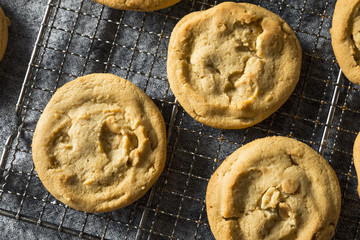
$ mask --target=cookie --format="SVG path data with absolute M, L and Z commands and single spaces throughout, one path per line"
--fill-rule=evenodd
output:
M 6 48 L 8 39 L 8 28 L 10 25 L 10 20 L 6 17 L 4 12 L 0 6 L 0 60 L 2 59 L 5 53 Z
M 145 194 L 158 178 L 164 167 L 166 156 L 166 138 L 164 121 L 161 114 L 156 106 L 147 95 L 129 81 L 111 74 L 91 74 L 77 79 L 66 84 L 57 90 L 45 108 L 37 124 L 32 143 L 32 151 L 35 168 L 41 181 L 49 192 L 56 198 L 65 204 L 75 209 L 87 212 L 102 212 L 114 210 L 125 206 L 135 201 Z
M 340 214 L 341 198 L 339 183 L 335 173 L 328 163 L 320 155 L 307 145 L 291 138 L 283 137 L 268 137 L 256 140 L 243 146 L 230 155 L 215 172 L 209 182 L 206 195 L 206 205 L 209 223 L 212 231 L 216 239 L 277 239 L 331 239 L 334 234 L 336 225 Z
M 169 7 L 175 4 L 181 0 L 127 0 L 93 0 L 101 4 L 107 5 L 108 6 L 112 8 L 124 10 L 143 11 L 153 11 Z
M 226 2 L 204 11 L 191 13 L 179 21 L 171 34 L 168 51 L 167 68 L 168 79 L 172 90 L 179 102 L 188 114 L 201 123 L 215 128 L 230 129 L 239 129 L 248 127 L 260 122 L 276 111 L 289 97 L 297 84 L 301 70 L 302 50 L 294 33 L 285 21 L 270 11 L 253 4 Z
M 353 160 L 354 164 L 357 174 L 358 178 L 358 182 L 360 182 L 360 133 L 359 133 L 356 138 L 354 143 L 353 150 Z M 357 190 L 360 197 L 360 185 L 358 185 Z
M 336 3 L 332 23 L 332 27 L 330 31 L 332 39 L 332 45 L 334 53 L 340 67 L 347 78 L 352 82 L 356 84 L 360 84 L 360 13 L 360 0 L 338 0 Z

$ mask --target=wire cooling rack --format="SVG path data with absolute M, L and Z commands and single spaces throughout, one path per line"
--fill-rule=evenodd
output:
M 17 125 L 5 144 L 0 163 L 0 214 L 6 216 L 87 239 L 213 239 L 208 223 L 205 208 L 205 195 L 207 183 L 212 173 L 229 154 L 242 145 L 257 138 L 273 135 L 289 136 L 306 143 L 324 156 L 335 170 L 340 182 L 342 193 L 342 210 L 334 239 L 360 239 L 360 203 L 356 192 L 357 180 L 352 160 L 352 146 L 360 125 L 360 88 L 343 77 L 332 52 L 329 32 L 335 1 L 301 0 L 247 0 L 274 12 L 284 18 L 294 30 L 303 48 L 303 62 L 300 80 L 294 92 L 281 109 L 256 126 L 242 130 L 222 130 L 210 128 L 198 123 L 186 114 L 176 101 L 169 87 L 166 76 L 166 64 L 167 46 L 172 29 L 178 20 L 190 12 L 207 9 L 221 2 L 212 0 L 184 0 L 169 8 L 149 13 L 114 10 L 90 1 L 50 0 L 39 33 L 17 105 Z M 168 155 L 165 170 L 156 184 L 143 198 L 127 207 L 113 212 L 100 214 L 89 214 L 73 210 L 54 199 L 42 185 L 34 169 L 31 154 L 31 142 L 36 123 L 43 109 L 56 89 L 79 76 L 96 72 L 109 72 L 130 80 L 147 93 L 155 102 L 164 116 L 168 131 Z

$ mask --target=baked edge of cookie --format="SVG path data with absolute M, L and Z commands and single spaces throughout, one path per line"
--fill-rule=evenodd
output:
M 288 100 L 295 88 L 300 78 L 302 59 L 302 49 L 300 44 L 296 35 L 286 21 L 276 14 L 262 7 L 249 3 L 223 2 L 209 9 L 202 11 L 193 12 L 183 17 L 176 25 L 171 34 L 168 50 L 167 73 L 170 86 L 180 104 L 189 115 L 197 121 L 210 127 L 222 129 L 241 129 L 250 127 L 263 121 L 276 111 Z M 207 15 L 212 15 L 209 11 L 217 7 L 222 6 L 226 7 L 230 4 L 240 6 L 250 9 L 261 9 L 262 15 L 266 15 L 279 21 L 285 29 L 283 29 L 294 41 L 294 42 L 298 57 L 293 59 L 294 73 L 293 72 L 294 79 L 296 79 L 294 84 L 287 84 L 287 89 L 278 101 L 265 110 L 267 111 L 261 112 L 252 118 L 246 118 L 224 117 L 219 115 L 215 115 L 210 117 L 206 116 L 201 116 L 196 113 L 196 108 L 192 105 L 197 105 L 202 106 L 205 101 L 203 96 L 193 91 L 188 91 L 181 85 L 187 85 L 185 77 L 177 75 L 178 61 L 174 62 L 173 59 L 178 60 L 176 50 L 178 44 L 179 38 L 184 37 L 178 33 L 183 32 L 192 22 L 202 18 Z M 173 79 L 178 79 L 173 81 Z
M 353 160 L 355 168 L 357 175 L 358 181 L 359 183 L 360 177 L 360 132 L 359 132 L 355 139 L 353 147 Z M 359 197 L 360 197 L 360 184 L 358 184 L 357 189 Z
M 217 204 L 222 201 L 222 196 L 221 191 L 219 194 L 219 188 L 223 188 L 222 186 L 225 174 L 231 174 L 231 168 L 238 161 L 243 161 L 238 157 L 244 154 L 248 156 L 254 154 L 258 155 L 259 147 L 271 148 L 270 145 L 275 142 L 286 142 L 286 145 L 293 145 L 293 149 L 300 147 L 318 159 L 318 163 L 323 166 L 329 177 L 330 181 L 333 181 L 332 187 L 332 191 L 338 193 L 335 195 L 337 209 L 332 209 L 335 213 L 336 219 L 334 218 L 336 227 L 340 214 L 341 206 L 341 191 L 339 181 L 334 170 L 324 158 L 308 145 L 302 142 L 292 138 L 280 136 L 273 136 L 271 137 L 267 137 L 254 140 L 242 146 L 226 157 L 224 161 L 216 170 L 210 178 L 206 192 L 206 210 L 210 227 L 215 239 L 232 239 L 232 232 L 227 232 L 223 233 L 222 226 L 219 227 L 217 219 L 222 219 L 220 212 L 220 205 Z M 244 162 L 236 164 L 242 164 L 242 167 L 246 167 L 250 164 L 248 157 Z
M 348 37 L 347 29 L 353 10 L 360 2 L 359 0 L 354 1 L 352 0 L 337 0 L 333 16 L 332 22 L 332 26 L 330 30 L 332 47 L 336 58 L 339 65 L 346 77 L 352 82 L 356 84 L 360 84 L 360 66 L 356 62 L 353 56 L 350 52 L 353 42 L 350 43 Z
M 147 12 L 154 11 L 166 8 L 176 4 L 177 3 L 181 1 L 182 0 L 163 0 L 159 1 L 155 0 L 145 0 L 147 1 L 151 1 L 152 3 L 147 6 L 143 6 L 143 1 L 139 0 L 135 2 L 138 2 L 132 6 L 126 5 L 126 0 L 122 3 L 118 0 L 92 0 L 100 4 L 102 4 L 115 9 L 123 10 L 138 11 L 142 11 Z
M 10 25 L 10 21 L 8 17 L 5 14 L 2 8 L 0 6 L 0 62 L 4 56 L 7 47 L 8 39 L 8 28 Z
M 108 212 L 127 206 L 145 195 L 160 176 L 165 166 L 166 160 L 166 130 L 164 120 L 160 112 L 154 102 L 139 88 L 136 85 L 125 79 L 112 74 L 95 73 L 79 77 L 65 84 L 56 91 L 42 113 L 52 112 L 54 110 L 46 110 L 53 107 L 55 101 L 60 103 L 62 99 L 62 92 L 66 92 L 75 86 L 82 83 L 93 80 L 94 78 L 107 81 L 111 81 L 120 83 L 121 87 L 133 89 L 132 94 L 136 94 L 138 98 L 144 101 L 144 108 L 148 106 L 148 113 L 150 112 L 152 117 L 148 117 L 151 123 L 157 122 L 158 123 L 156 127 L 158 140 L 157 154 L 155 155 L 154 164 L 156 171 L 148 182 L 145 190 L 135 189 L 133 194 L 125 201 L 121 200 L 115 201 L 111 200 L 111 204 L 102 204 L 101 206 L 94 208 L 86 204 L 80 203 L 74 203 L 63 197 L 59 188 L 55 186 L 49 177 L 47 171 L 49 168 L 47 162 L 43 163 L 49 157 L 46 153 L 46 137 L 40 136 L 38 135 L 45 134 L 52 128 L 48 120 L 48 114 L 41 114 L 34 133 L 32 144 L 32 151 L 33 161 L 40 180 L 48 192 L 49 192 L 58 200 L 74 209 L 90 213 L 101 212 Z

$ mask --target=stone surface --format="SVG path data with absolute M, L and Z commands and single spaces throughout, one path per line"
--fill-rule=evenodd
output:
M 0 153 L 2 153 L 5 142 L 16 122 L 15 111 L 17 99 L 21 89 L 22 84 L 27 68 L 28 63 L 30 59 L 33 46 L 36 40 L 38 31 L 45 9 L 47 2 L 46 0 L 31 1 L 29 0 L 16 0 L 12 1 L 1 1 L 1 6 L 6 14 L 11 19 L 11 25 L 9 29 L 9 39 L 7 49 L 4 57 L 0 64 Z M 69 239 L 67 234 L 62 233 L 33 225 L 29 223 L 23 222 L 0 215 L 0 239 Z
M 11 19 L 11 25 L 9 29 L 9 37 L 7 49 L 4 57 L 0 64 L 0 152 L 2 152 L 6 139 L 15 125 L 15 111 L 17 99 L 21 89 L 22 84 L 27 68 L 28 63 L 30 59 L 34 43 L 35 43 L 39 28 L 45 9 L 47 2 L 46 0 L 35 1 L 25 0 L 27 1 L 17 0 L 12 1 L 1 1 L 1 5 L 5 13 Z
M 0 215 L 0 239 L 29 239 L 27 240 L 36 239 L 78 239 L 68 234 L 45 228 L 21 221 Z

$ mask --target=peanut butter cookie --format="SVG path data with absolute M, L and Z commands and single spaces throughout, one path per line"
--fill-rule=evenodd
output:
M 359 179 L 360 181 L 360 133 L 359 133 L 356 138 L 354 143 L 353 150 L 353 160 L 356 171 L 357 172 L 358 182 L 360 182 Z M 360 185 L 358 185 L 357 190 L 360 197 Z
M 56 198 L 71 207 L 86 212 L 102 212 L 109 211 L 126 206 L 143 196 L 157 179 L 163 170 L 166 158 L 166 139 L 164 122 L 161 114 L 151 99 L 131 82 L 111 74 L 91 74 L 77 79 L 66 84 L 57 90 L 47 105 L 37 124 L 33 139 L 32 150 L 34 165 L 40 179 L 48 191 Z
M 337 60 L 343 72 L 350 81 L 356 84 L 360 84 L 360 13 L 360 0 L 338 0 L 336 3 L 332 23 L 332 27 L 330 31 L 331 32 L 333 49 Z
M 5 53 L 6 48 L 8 40 L 8 28 L 10 25 L 10 20 L 6 17 L 4 12 L 0 6 L 0 60 L 2 59 Z
M 101 4 L 103 4 L 116 9 L 128 10 L 139 11 L 153 11 L 165 8 L 173 5 L 180 1 L 181 0 L 93 0 Z
M 238 129 L 248 127 L 260 122 L 273 113 L 288 99 L 297 84 L 300 74 L 302 54 L 301 48 L 294 33 L 285 21 L 275 14 L 256 5 L 244 3 L 225 2 L 205 11 L 191 13 L 180 20 L 172 32 L 168 49 L 167 70 L 170 86 L 176 97 L 186 112 L 198 121 L 212 127 L 226 129 Z
M 340 214 L 341 198 L 339 183 L 335 173 L 328 163 L 320 155 L 307 145 L 296 140 L 284 137 L 270 137 L 259 139 L 245 145 L 237 150 L 226 159 L 215 172 L 209 182 L 206 195 L 207 212 L 210 226 L 215 238 L 224 240 L 231 239 L 267 239 L 271 240 L 286 239 L 318 239 L 327 240 L 332 238 Z

